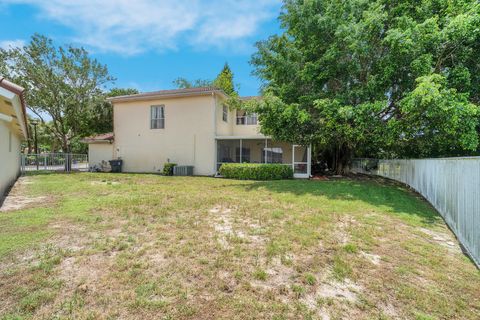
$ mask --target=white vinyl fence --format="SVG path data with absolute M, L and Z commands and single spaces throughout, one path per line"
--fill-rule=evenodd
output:
M 43 153 L 41 154 L 22 154 L 21 161 L 21 168 L 23 173 L 27 171 L 68 171 L 66 172 L 75 171 L 88 171 L 89 166 L 88 163 L 88 155 L 84 154 L 60 153 Z
M 480 266 L 480 157 L 466 157 L 462 158 L 423 159 L 413 160 L 391 160 L 357 159 L 353 160 L 351 170 L 358 173 L 376 175 L 399 181 L 408 185 L 424 196 L 440 213 L 479 268 Z

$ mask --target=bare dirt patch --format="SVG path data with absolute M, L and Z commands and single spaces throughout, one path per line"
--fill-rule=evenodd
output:
M 70 221 L 58 221 L 49 225 L 50 228 L 56 231 L 54 236 L 47 242 L 51 244 L 69 251 L 70 253 L 74 253 L 79 251 L 85 248 L 88 244 L 88 238 L 86 235 L 86 231 L 84 227 L 80 225 L 71 223 Z
M 107 254 L 99 253 L 94 255 L 75 257 L 69 257 L 63 260 L 58 269 L 60 272 L 60 279 L 64 280 L 66 285 L 65 288 L 65 293 L 74 290 L 75 288 L 79 288 L 83 291 L 95 291 L 102 276 L 106 274 L 109 266 L 112 262 L 115 255 L 113 254 Z
M 429 236 L 430 240 L 434 241 L 434 242 L 439 244 L 447 249 L 452 252 L 456 252 L 460 253 L 461 249 L 459 245 L 455 239 L 449 234 L 431 230 L 429 229 L 423 228 L 419 228 L 420 231 Z
M 342 282 L 338 281 L 334 281 L 329 283 L 323 283 L 319 288 L 317 292 L 317 297 L 326 298 L 332 298 L 344 300 L 353 303 L 357 301 L 357 294 L 361 291 L 361 287 L 350 280 L 346 279 Z
M 351 216 L 346 216 L 339 218 L 335 225 L 336 225 L 336 228 L 334 238 L 339 243 L 343 245 L 347 244 L 350 240 L 350 230 L 353 226 L 358 225 L 358 224 L 355 218 Z
M 218 240 L 223 248 L 229 248 L 228 237 L 234 235 L 231 216 L 230 218 L 231 209 L 227 208 L 222 209 L 219 205 L 209 210 L 209 212 L 215 215 L 215 219 L 213 225 L 215 230 L 218 235 Z M 239 237 L 243 236 L 243 234 L 239 234 Z
M 381 261 L 381 256 L 375 254 L 367 253 L 362 251 L 361 254 L 369 261 L 373 264 L 375 265 L 379 265 Z
M 399 316 L 394 306 L 390 303 L 385 302 L 387 303 L 386 304 L 380 305 L 379 308 L 385 315 L 393 319 L 398 319 L 399 317 Z
M 306 294 L 300 301 L 309 309 L 317 314 L 320 319 L 327 320 L 331 318 L 330 314 L 334 314 L 335 306 L 338 306 L 346 312 L 352 306 L 359 302 L 358 294 L 364 289 L 347 278 L 343 281 L 324 281 L 312 292 Z M 351 312 L 355 312 L 352 308 Z
M 30 197 L 25 195 L 25 186 L 34 182 L 28 177 L 20 177 L 10 191 L 2 204 L 0 208 L 0 212 L 5 212 L 18 210 L 30 207 L 35 207 L 36 204 L 44 203 L 47 197 L 43 196 L 35 197 Z
M 266 272 L 267 276 L 265 280 L 255 280 L 251 283 L 253 287 L 262 288 L 260 289 L 275 291 L 278 293 L 282 293 L 285 289 L 289 287 L 292 282 L 292 279 L 296 274 L 295 270 L 289 266 L 282 264 L 281 258 L 273 258 L 271 262 L 268 265 Z M 293 260 L 293 256 L 290 256 L 287 258 Z
M 230 247 L 229 241 L 233 236 L 244 240 L 248 243 L 254 245 L 261 245 L 265 243 L 265 238 L 261 235 L 257 234 L 261 227 L 256 223 L 254 223 L 247 219 L 241 218 L 236 218 L 234 215 L 237 209 L 236 207 L 230 208 L 223 208 L 220 206 L 216 206 L 209 210 L 209 212 L 214 215 L 213 222 L 214 229 L 218 235 L 218 240 L 224 249 Z
M 0 207 L 0 212 L 5 212 L 18 210 L 30 207 L 34 207 L 36 203 L 37 204 L 41 203 L 45 201 L 46 197 L 41 196 L 37 197 L 33 197 L 19 196 L 9 195 L 5 200 L 1 208 Z
M 119 185 L 120 183 L 121 182 L 115 181 L 91 181 L 90 185 Z

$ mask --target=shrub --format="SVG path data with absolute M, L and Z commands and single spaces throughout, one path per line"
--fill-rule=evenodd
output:
M 293 171 L 291 166 L 279 164 L 261 164 L 241 163 L 229 163 L 225 164 L 222 164 L 219 171 L 221 175 L 227 178 L 246 180 L 270 180 L 289 179 L 293 177 Z
M 178 164 L 174 163 L 165 163 L 163 169 L 163 175 L 168 176 L 173 176 L 173 171 L 174 167 Z

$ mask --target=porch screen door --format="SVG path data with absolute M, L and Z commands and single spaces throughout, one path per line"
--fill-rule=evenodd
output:
M 292 164 L 294 172 L 294 176 L 298 178 L 308 178 L 310 174 L 309 162 L 310 162 L 309 148 L 304 146 L 298 145 L 293 145 L 292 150 Z

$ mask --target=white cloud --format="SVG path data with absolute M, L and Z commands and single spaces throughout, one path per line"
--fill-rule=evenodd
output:
M 164 50 L 175 49 L 181 44 L 186 44 L 201 49 L 212 47 L 229 47 L 242 46 L 247 39 L 255 34 L 263 22 L 277 16 L 280 5 L 280 0 L 147 0 L 106 0 L 102 1 L 86 0 L 3 0 L 4 4 L 11 4 L 20 3 L 33 5 L 39 9 L 39 17 L 59 23 L 71 29 L 74 34 L 74 41 L 101 51 L 115 52 L 125 54 L 135 54 L 149 50 Z
M 19 48 L 23 48 L 21 47 L 25 46 L 25 41 L 20 39 L 16 39 L 14 40 L 6 40 L 0 41 L 0 48 L 3 49 Z

